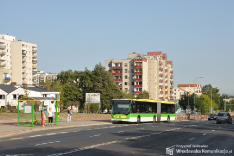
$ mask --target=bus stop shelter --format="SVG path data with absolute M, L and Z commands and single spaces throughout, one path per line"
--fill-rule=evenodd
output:
M 29 126 L 33 127 L 36 124 L 41 124 L 41 113 L 42 107 L 50 108 L 50 107 L 53 109 L 51 110 L 55 112 L 55 122 L 52 123 L 56 125 L 57 125 L 57 121 L 59 120 L 58 109 L 58 101 L 56 98 L 50 97 L 30 97 L 26 98 L 24 97 L 18 100 L 18 114 L 17 125 L 20 126 Z M 48 123 L 47 121 L 46 123 Z

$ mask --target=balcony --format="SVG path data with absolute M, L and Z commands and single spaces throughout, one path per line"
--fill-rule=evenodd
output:
M 160 65 L 164 64 L 160 61 L 159 64 Z
M 164 82 L 167 83 L 169 81 L 167 80 Z
M 4 57 L 0 57 L 0 58 L 1 61 L 5 61 L 7 59 Z
M 142 85 L 134 85 L 134 87 L 142 87 Z
M 5 63 L 1 62 L 0 63 L 0 67 L 5 67 L 7 65 Z
M 171 91 L 170 90 L 170 94 L 173 94 L 175 92 Z
M 33 65 L 32 67 L 33 69 L 37 68 L 37 65 Z
M 162 83 L 163 81 L 163 79 L 160 79 L 159 82 Z
M 163 77 L 163 74 L 159 74 L 160 77 Z
M 170 73 L 173 73 L 173 70 L 171 70 Z
M 173 79 L 173 76 L 170 76 L 171 79 Z
M 169 69 L 165 69 L 165 72 L 169 71 L 167 70 Z
M 33 74 L 36 74 L 38 72 L 36 71 L 32 71 Z
M 170 99 L 174 99 L 173 95 L 172 97 L 171 95 Z
M 32 63 L 37 63 L 37 60 L 32 60 Z
M 122 66 L 114 66 L 111 68 L 116 69 L 122 69 Z
M 26 47 L 22 47 L 22 50 L 25 51 L 26 49 Z
M 159 70 L 162 71 L 163 71 L 163 68 L 160 67 Z
M 25 56 L 26 56 L 26 52 L 22 52 L 22 55 Z
M 170 86 L 171 90 L 173 87 L 174 86 Z
M 159 99 L 164 99 L 164 97 L 159 97 Z
M 37 49 L 32 49 L 32 52 L 35 53 L 37 52 Z
M 23 62 L 22 67 L 26 67 L 26 63 L 24 63 Z
M 112 75 L 122 75 L 122 73 L 112 73 Z
M 7 47 L 3 44 L 0 44 L 0 49 L 5 49 Z
M 33 56 L 33 58 L 37 58 L 37 54 L 33 54 L 32 58 Z
M 133 80 L 138 81 L 142 81 L 142 78 L 136 78 Z
M 25 73 L 27 71 L 24 69 L 23 68 L 22 73 Z
M 160 91 L 160 94 L 163 94 L 163 91 Z
M 7 53 L 4 51 L 0 51 L 0 55 L 5 55 Z
M 165 84 L 165 88 L 168 88 L 167 84 L 166 86 Z
M 10 77 L 5 77 L 4 80 L 6 81 L 10 81 L 11 80 Z
M 26 77 L 25 73 L 24 75 L 23 73 L 22 78 L 25 79 Z
M 168 92 L 169 91 L 165 91 L 166 95 Z
M 135 72 L 133 73 L 137 75 L 142 74 L 142 72 Z
M 23 57 L 22 62 L 26 62 L 26 59 L 24 58 Z
M 122 81 L 122 79 L 115 79 L 115 81 Z
M 136 91 L 133 93 L 138 94 L 142 92 L 143 91 Z
M 134 68 L 142 68 L 142 65 L 135 65 Z
M 122 88 L 122 85 L 118 85 L 119 88 Z
M 163 85 L 159 85 L 159 88 L 163 88 Z
M 133 61 L 138 62 L 142 62 L 142 59 L 136 59 Z

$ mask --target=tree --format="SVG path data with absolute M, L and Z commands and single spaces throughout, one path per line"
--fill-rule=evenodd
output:
M 188 91 L 186 94 L 185 92 L 182 96 L 181 94 L 181 98 L 179 99 L 179 103 L 180 107 L 184 110 L 186 110 L 186 109 L 189 103 L 189 105 L 191 110 L 194 110 L 194 95 L 192 94 L 190 95 Z
M 202 87 L 202 92 L 206 95 L 208 95 L 211 100 L 211 91 L 212 93 L 212 100 L 214 100 L 217 105 L 218 103 L 219 108 L 221 108 L 220 102 L 220 98 L 219 89 L 217 87 L 215 88 L 212 87 L 211 84 L 209 84 Z
M 134 95 L 132 93 L 128 93 L 124 92 L 124 98 L 127 99 L 135 99 Z
M 29 97 L 29 93 L 30 93 L 28 89 L 28 85 L 25 85 L 25 90 L 24 91 L 25 95 L 24 93 L 24 98 L 28 99 Z
M 225 102 L 224 99 L 229 99 L 230 97 L 226 94 L 222 94 L 220 97 L 220 110 L 224 110 L 224 106 Z
M 149 99 L 149 92 L 148 92 L 144 90 L 144 91 L 139 93 L 136 98 L 137 99 Z

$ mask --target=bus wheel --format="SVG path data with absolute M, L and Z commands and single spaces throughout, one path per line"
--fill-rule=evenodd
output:
M 168 116 L 167 121 L 168 122 L 170 122 L 170 116 Z
M 137 124 L 140 124 L 140 117 L 138 115 L 137 120 Z
M 153 119 L 153 123 L 156 123 L 156 117 L 154 115 Z

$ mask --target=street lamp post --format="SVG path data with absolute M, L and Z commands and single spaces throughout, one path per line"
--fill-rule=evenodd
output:
M 203 78 L 203 76 L 199 77 L 197 77 L 194 81 L 194 115 L 195 113 L 195 80 L 199 78 Z

